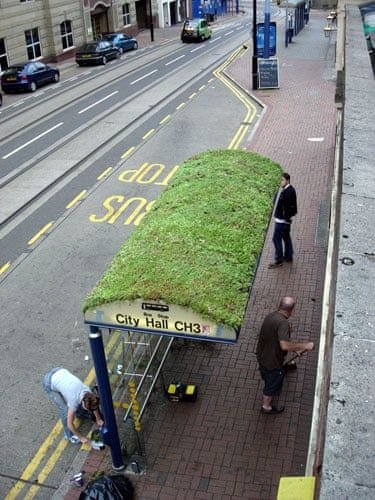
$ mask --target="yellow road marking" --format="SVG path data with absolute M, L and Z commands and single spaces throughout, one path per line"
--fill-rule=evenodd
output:
M 76 203 L 87 193 L 87 190 L 83 190 L 64 208 L 68 209 L 71 208 Z
M 142 138 L 144 140 L 148 138 L 148 137 L 154 133 L 155 129 L 152 129 L 148 131 Z
M 52 221 L 47 224 L 37 233 L 28 241 L 28 245 L 32 245 L 38 239 L 49 229 L 53 226 L 54 222 L 55 221 Z
M 123 159 L 132 153 L 135 149 L 134 145 L 133 147 L 130 147 L 121 157 L 121 159 Z
M 40 464 L 43 459 L 46 455 L 49 448 L 53 445 L 55 440 L 62 431 L 62 422 L 59 420 L 34 456 L 22 473 L 20 477 L 21 480 L 29 480 Z M 9 492 L 5 498 L 5 500 L 14 500 L 26 484 L 22 481 L 18 481 Z M 112 332 L 112 333 L 105 347 L 106 355 L 110 352 L 118 339 L 118 335 L 113 334 L 120 332 L 116 330 Z M 83 382 L 90 387 L 95 377 L 94 369 L 92 368 Z M 59 454 L 54 454 L 54 462 L 51 471 L 54 465 L 55 466 L 57 461 L 60 457 L 65 446 L 63 449 L 59 448 Z M 61 443 L 65 444 L 69 443 L 64 439 L 62 439 L 58 446 L 59 447 Z M 45 467 L 47 467 L 48 461 L 46 465 L 41 471 L 40 475 L 44 473 Z M 39 487 L 35 485 L 31 488 Z
M 4 273 L 11 265 L 11 262 L 10 261 L 8 262 L 0 268 L 0 274 Z
M 206 88 L 206 85 L 202 85 L 201 88 L 200 86 L 198 90 L 201 91 Z
M 195 92 L 193 93 L 189 96 L 189 99 L 192 99 L 198 94 Z
M 185 102 L 183 102 L 179 104 L 176 108 L 176 110 L 178 110 L 185 106 Z
M 97 180 L 100 180 L 105 177 L 108 173 L 112 171 L 113 168 L 111 167 L 109 167 L 101 173 L 97 178 Z
M 159 124 L 163 124 L 164 123 L 171 118 L 171 115 L 169 114 L 165 116 L 159 123 Z
M 241 124 L 239 128 L 232 139 L 227 149 L 237 149 L 240 145 L 243 139 L 256 115 L 256 108 L 247 96 L 243 93 L 226 77 L 220 73 L 236 58 L 237 58 L 243 49 L 242 46 L 235 51 L 231 55 L 220 67 L 213 72 L 216 77 L 233 92 L 236 96 L 245 106 L 247 110 L 246 115 L 244 119 L 245 124 Z
M 208 83 L 212 83 L 214 80 L 214 78 L 210 78 L 208 81 Z

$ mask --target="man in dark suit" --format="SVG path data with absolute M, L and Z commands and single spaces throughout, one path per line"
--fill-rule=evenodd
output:
M 268 265 L 270 269 L 282 266 L 284 262 L 293 262 L 293 247 L 290 232 L 292 220 L 292 217 L 297 214 L 297 198 L 295 189 L 290 183 L 290 174 L 283 172 L 280 184 L 281 188 L 276 197 L 274 213 L 275 225 L 273 237 L 273 241 L 275 248 L 275 261 Z

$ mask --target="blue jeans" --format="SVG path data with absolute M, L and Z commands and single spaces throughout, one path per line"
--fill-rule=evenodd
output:
M 62 368 L 54 368 L 44 376 L 43 383 L 42 382 L 43 388 L 47 393 L 52 402 L 58 407 L 64 431 L 64 437 L 69 440 L 73 435 L 72 431 L 68 428 L 67 423 L 67 414 L 68 410 L 67 405 L 64 399 L 60 393 L 51 389 L 51 379 L 54 373 L 55 373 Z
M 275 248 L 275 262 L 282 262 L 284 259 L 289 260 L 293 260 L 293 249 L 292 242 L 290 236 L 290 232 L 291 224 L 281 223 L 276 222 L 272 241 L 273 241 Z M 283 241 L 284 243 L 284 253 L 283 250 Z

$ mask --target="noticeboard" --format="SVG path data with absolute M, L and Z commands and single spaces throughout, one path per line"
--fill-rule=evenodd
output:
M 278 67 L 278 58 L 270 58 L 266 59 L 258 59 L 258 89 L 266 89 L 279 88 Z
M 265 23 L 257 23 L 257 35 L 256 33 L 257 43 L 256 51 L 258 57 L 264 57 L 265 32 Z M 276 37 L 277 35 L 276 22 L 269 22 L 269 56 L 274 56 L 276 53 Z

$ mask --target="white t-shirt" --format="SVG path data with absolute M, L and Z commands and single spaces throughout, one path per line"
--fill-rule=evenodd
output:
M 81 382 L 81 380 L 72 374 L 66 369 L 62 368 L 52 375 L 51 380 L 51 389 L 58 392 L 62 395 L 66 402 L 68 407 L 74 411 L 76 411 L 79 405 L 83 398 L 85 393 L 91 392 L 90 388 Z

